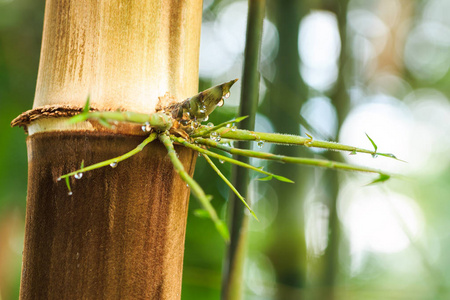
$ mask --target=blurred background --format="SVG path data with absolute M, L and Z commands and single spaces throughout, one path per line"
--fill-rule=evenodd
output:
M 382 157 L 374 158 L 368 155 L 349 155 L 306 149 L 268 145 L 255 145 L 255 149 L 286 154 L 339 160 L 378 168 L 407 175 L 407 180 L 394 179 L 380 185 L 364 186 L 375 178 L 369 175 L 328 171 L 306 167 L 282 165 L 253 160 L 253 165 L 265 165 L 273 171 L 293 179 L 297 184 L 251 181 L 249 197 L 261 222 L 250 220 L 249 246 L 244 278 L 245 299 L 450 299 L 450 187 L 450 103 L 448 98 L 450 94 L 450 0 L 268 0 L 262 47 L 260 103 L 255 127 L 258 131 L 313 135 L 315 139 L 331 140 L 372 149 L 365 132 L 377 143 L 380 152 L 393 153 L 406 163 Z M 23 130 L 8 127 L 12 119 L 32 106 L 38 67 L 45 1 L 25 0 L 0 0 L 0 300 L 18 299 L 24 228 L 27 174 L 26 144 Z M 200 58 L 200 90 L 231 79 L 241 77 L 247 12 L 247 1 L 204 0 Z M 192 213 L 198 206 L 196 201 L 191 201 L 186 240 L 182 299 L 218 299 L 220 294 L 221 270 L 225 248 L 222 240 L 208 220 L 196 218 Z M 214 195 L 214 204 L 224 219 L 229 190 L 203 160 L 198 159 L 196 178 L 209 194 Z M 235 118 L 240 99 L 239 80 L 224 107 L 214 112 L 210 119 L 214 123 Z M 229 177 L 231 168 L 226 164 L 217 164 Z

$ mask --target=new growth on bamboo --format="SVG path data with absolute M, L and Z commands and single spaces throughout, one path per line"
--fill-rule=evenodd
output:
M 148 144 L 157 139 L 163 143 L 175 170 L 186 183 L 203 208 L 196 214 L 210 218 L 225 241 L 229 241 L 229 233 L 225 222 L 219 218 L 211 203 L 211 196 L 205 194 L 201 187 L 184 169 L 178 157 L 174 147 L 174 143 L 196 151 L 203 156 L 219 176 L 239 198 L 256 220 L 256 215 L 242 196 L 224 176 L 212 162 L 211 157 L 249 169 L 265 175 L 258 179 L 264 181 L 274 179 L 288 183 L 295 183 L 282 175 L 272 173 L 226 156 L 210 151 L 209 147 L 232 154 L 274 161 L 349 171 L 365 172 L 378 174 L 378 178 L 374 179 L 372 183 L 383 182 L 395 175 L 376 169 L 339 162 L 321 159 L 283 156 L 259 151 L 241 149 L 230 146 L 233 141 L 254 141 L 259 144 L 270 143 L 285 144 L 321 148 L 331 150 L 346 151 L 353 155 L 359 153 L 371 154 L 374 158 L 379 155 L 397 159 L 394 155 L 387 153 L 378 153 L 376 143 L 368 136 L 375 150 L 369 150 L 327 141 L 315 141 L 311 135 L 306 137 L 276 133 L 266 133 L 237 129 L 235 124 L 245 119 L 245 116 L 228 121 L 215 126 L 210 124 L 202 126 L 201 122 L 206 121 L 215 108 L 223 105 L 225 100 L 229 95 L 231 86 L 238 80 L 235 79 L 210 88 L 181 102 L 175 103 L 152 114 L 146 114 L 134 112 L 112 112 L 90 111 L 89 98 L 82 112 L 70 119 L 72 123 L 95 120 L 106 126 L 111 126 L 111 122 L 128 122 L 141 124 L 143 132 L 148 132 L 148 137 L 134 149 L 120 156 L 99 163 L 84 167 L 83 163 L 79 169 L 59 177 L 58 181 L 64 179 L 70 194 L 73 193 L 70 184 L 70 177 L 77 179 L 81 178 L 83 173 L 107 166 L 116 167 L 118 163 L 138 153 Z

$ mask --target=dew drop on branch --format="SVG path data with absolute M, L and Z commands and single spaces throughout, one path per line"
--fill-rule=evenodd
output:
M 57 181 L 61 181 L 61 179 L 63 178 L 59 177 L 58 176 Z
M 217 132 L 211 132 L 210 135 L 210 139 L 214 140 L 214 142 L 219 135 Z
M 210 128 L 214 127 L 214 124 L 211 122 L 209 122 L 206 126 Z
M 74 176 L 75 179 L 81 179 L 83 177 L 83 173 L 79 172 L 81 173 L 76 173 Z
M 116 168 L 118 164 L 117 162 L 112 162 L 110 165 L 111 168 Z
M 231 131 L 234 132 L 238 129 L 237 128 L 234 124 L 231 128 Z
M 219 159 L 219 163 L 223 164 L 224 162 L 224 160 L 223 159 Z
M 224 104 L 224 98 L 222 98 L 217 104 L 218 107 L 222 107 Z
M 145 122 L 147 123 L 143 123 L 145 124 L 141 126 L 142 131 L 145 132 L 149 132 L 151 130 L 151 126 L 150 126 L 149 122 Z
M 259 149 L 263 148 L 264 144 L 264 141 L 258 141 L 257 144 L 258 148 L 261 148 Z
M 71 192 L 70 190 L 68 193 L 68 196 L 72 196 L 73 194 L 72 190 Z
M 209 117 L 208 115 L 204 117 L 203 120 L 204 121 L 208 121 Z

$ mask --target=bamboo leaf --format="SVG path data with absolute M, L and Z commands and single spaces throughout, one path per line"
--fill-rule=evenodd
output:
M 201 218 L 205 218 L 209 219 L 210 217 L 209 212 L 204 209 L 197 209 L 194 211 L 194 215 L 197 217 Z
M 280 181 L 289 183 L 293 183 L 295 182 L 283 176 L 277 175 L 273 175 L 274 178 Z
M 210 165 L 213 169 L 219 176 L 230 188 L 236 195 L 241 201 L 244 205 L 249 211 L 256 220 L 259 221 L 259 220 L 254 212 L 250 207 L 242 196 L 232 184 L 222 173 L 207 155 L 203 154 L 202 155 L 205 159 Z
M 215 224 L 216 228 L 221 235 L 227 243 L 230 241 L 230 236 L 228 228 L 225 222 L 221 220 L 217 221 L 219 222 L 215 222 Z
M 268 176 L 259 178 L 256 180 L 263 181 L 269 181 L 273 179 L 273 176 L 271 175 Z
M 84 107 L 83 110 L 84 113 L 88 113 L 90 109 L 90 96 L 88 96 Z
M 367 133 L 365 133 L 367 137 L 370 141 L 374 148 L 374 151 L 376 154 L 377 150 L 377 146 L 375 142 L 371 139 Z
M 390 179 L 391 177 L 390 175 L 384 174 L 380 174 L 379 177 L 368 184 L 366 185 L 372 185 L 378 183 L 382 183 Z

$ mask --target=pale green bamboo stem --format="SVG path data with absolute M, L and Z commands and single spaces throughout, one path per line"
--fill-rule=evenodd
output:
M 189 186 L 192 192 L 197 198 L 202 206 L 207 211 L 215 226 L 224 239 L 228 242 L 229 240 L 229 235 L 227 227 L 224 221 L 220 220 L 215 210 L 210 202 L 210 197 L 208 197 L 200 186 L 185 170 L 181 162 L 178 158 L 172 142 L 170 138 L 165 134 L 160 134 L 158 137 L 160 141 L 164 144 L 168 152 L 168 155 L 171 160 L 176 171 L 180 176 Z

